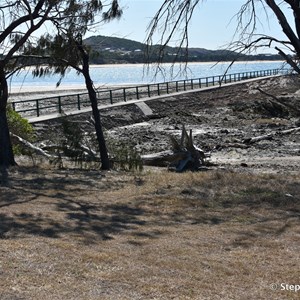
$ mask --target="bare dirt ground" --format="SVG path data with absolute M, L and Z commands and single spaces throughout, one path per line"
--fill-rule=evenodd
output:
M 170 136 L 180 137 L 182 127 L 184 124 L 187 130 L 192 129 L 195 144 L 206 152 L 211 153 L 211 161 L 226 168 L 230 167 L 237 168 L 245 166 L 253 170 L 271 172 L 293 171 L 298 172 L 300 161 L 300 139 L 299 130 L 288 134 L 282 134 L 287 130 L 300 127 L 300 79 L 296 76 L 293 77 L 282 77 L 268 78 L 217 88 L 211 90 L 171 96 L 145 102 L 153 112 L 151 116 L 145 116 L 139 107 L 134 104 L 101 110 L 101 117 L 108 141 L 121 141 L 125 144 L 130 144 L 142 154 L 147 154 L 171 149 Z M 47 140 L 49 134 L 56 135 L 61 131 L 59 120 L 35 124 L 43 139 Z M 94 127 L 86 122 L 90 117 L 91 113 L 68 117 L 77 123 L 80 119 L 86 131 L 94 131 Z M 273 136 L 254 143 L 245 143 L 247 139 L 268 134 Z
M 137 107 L 123 107 L 112 111 L 102 112 L 105 126 L 110 129 L 107 133 L 115 138 L 130 142 L 143 153 L 151 153 L 170 149 L 170 134 L 179 138 L 183 124 L 187 130 L 192 129 L 195 143 L 206 152 L 211 152 L 212 161 L 225 167 L 232 166 L 236 168 L 242 165 L 247 166 L 252 169 L 281 171 L 285 170 L 297 172 L 300 164 L 300 138 L 299 131 L 286 135 L 280 134 L 285 130 L 300 126 L 300 83 L 299 78 L 284 78 L 266 79 L 252 82 L 224 87 L 205 92 L 186 94 L 155 101 L 148 101 L 147 105 L 153 110 L 153 116 L 149 118 L 141 116 Z M 270 138 L 251 144 L 245 143 L 245 139 L 268 134 L 275 134 Z M 118 120 L 118 128 L 115 127 L 114 118 Z
M 274 78 L 205 92 L 182 95 L 163 100 L 146 102 L 153 111 L 153 116 L 146 118 L 134 104 L 101 112 L 109 138 L 121 138 L 146 153 L 164 150 L 170 146 L 168 135 L 179 135 L 182 124 L 193 129 L 196 144 L 211 153 L 213 161 L 219 164 L 210 171 L 178 174 L 168 172 L 164 169 L 146 168 L 142 173 L 102 172 L 97 170 L 57 169 L 47 165 L 26 166 L 19 160 L 20 166 L 2 173 L 0 192 L 0 299 L 84 299 L 299 299 L 300 217 L 299 131 L 288 134 L 276 134 L 270 139 L 250 144 L 243 142 L 248 138 L 299 127 L 299 79 Z M 57 130 L 58 122 L 38 125 L 41 136 L 52 129 Z M 256 87 L 271 95 L 261 94 Z

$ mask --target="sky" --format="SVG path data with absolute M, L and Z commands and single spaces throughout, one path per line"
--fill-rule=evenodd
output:
M 213 50 L 218 49 L 232 41 L 234 34 L 237 22 L 235 15 L 246 0 L 203 0 L 201 4 L 195 10 L 189 29 L 189 47 L 199 47 Z M 144 42 L 146 38 L 146 30 L 149 23 L 164 0 L 120 0 L 121 7 L 123 8 L 123 16 L 119 21 L 115 21 L 102 25 L 98 31 L 90 33 L 89 35 L 99 35 L 112 36 L 130 39 L 135 41 Z M 257 13 L 259 14 L 262 24 L 258 24 L 258 32 L 267 34 L 278 37 L 283 37 L 281 30 L 275 17 L 270 15 L 267 22 L 266 17 L 262 9 L 258 9 Z

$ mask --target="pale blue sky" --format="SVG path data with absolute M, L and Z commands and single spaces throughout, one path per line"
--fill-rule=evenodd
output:
M 208 49 L 217 49 L 231 41 L 235 30 L 236 22 L 235 14 L 238 12 L 241 6 L 247 0 L 205 0 L 197 8 L 193 16 L 190 28 L 189 42 L 191 47 L 200 47 Z M 146 39 L 146 28 L 155 13 L 163 2 L 163 0 L 120 0 L 120 3 L 123 8 L 123 15 L 121 20 L 112 22 L 101 26 L 100 30 L 89 35 L 101 35 L 122 37 L 142 42 Z M 260 8 L 257 12 L 260 14 L 264 26 L 259 26 L 259 33 L 263 33 L 282 38 L 283 36 L 280 28 L 274 16 L 270 15 L 268 23 L 264 14 Z

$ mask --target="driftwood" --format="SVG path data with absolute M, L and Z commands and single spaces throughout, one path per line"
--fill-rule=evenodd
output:
M 71 147 L 67 145 L 59 145 L 52 144 L 48 145 L 42 145 L 41 148 L 42 150 L 46 150 L 52 152 L 59 150 L 63 152 L 66 151 L 72 151 L 72 147 Z M 82 152 L 87 158 L 94 159 L 97 155 L 96 151 L 82 144 L 78 145 L 78 150 L 82 151 Z
M 196 147 L 193 143 L 192 131 L 191 129 L 189 135 L 183 125 L 180 141 L 179 143 L 174 137 L 170 137 L 173 149 L 157 153 L 145 155 L 141 157 L 145 165 L 158 166 L 168 166 L 172 170 L 179 172 L 187 170 L 199 170 L 205 166 L 205 161 L 207 156 L 202 149 Z
M 67 150 L 72 151 L 72 148 L 67 145 L 62 146 L 58 145 L 43 145 L 43 144 L 39 147 L 33 144 L 17 135 L 10 133 L 12 137 L 18 140 L 21 144 L 30 149 L 35 153 L 39 155 L 43 156 L 50 160 L 60 159 L 61 157 L 58 155 L 52 154 L 47 153 L 49 152 L 54 152 L 58 150 L 63 152 Z M 92 161 L 96 159 L 97 153 L 93 150 L 86 146 L 82 144 L 81 143 L 80 148 L 80 149 L 87 160 L 91 160 Z
M 142 155 L 142 159 L 144 164 L 146 165 L 153 166 L 158 166 L 162 167 L 167 166 L 171 163 L 173 163 L 177 161 L 185 158 L 185 153 L 176 152 L 178 153 L 176 153 L 171 150 L 167 150 L 160 152 L 146 155 Z
M 300 131 L 300 127 L 295 127 L 297 128 L 293 128 L 281 131 L 276 131 L 265 135 L 254 137 L 248 138 L 243 141 L 244 144 L 252 144 L 258 142 L 262 140 L 269 140 L 273 138 L 274 136 L 279 135 L 284 135 L 294 133 Z

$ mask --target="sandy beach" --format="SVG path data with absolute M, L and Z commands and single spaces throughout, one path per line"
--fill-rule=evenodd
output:
M 82 93 L 86 92 L 85 85 L 64 85 L 60 87 L 57 87 L 49 85 L 44 85 L 46 86 L 28 86 L 18 87 L 14 86 L 9 89 L 9 102 L 33 99 L 38 99 L 44 97 L 48 97 L 60 95 L 66 95 L 71 94 Z
M 38 86 L 33 86 L 13 87 L 9 88 L 9 101 L 15 101 L 35 99 L 46 98 L 59 95 L 63 96 L 64 95 L 70 95 L 74 94 L 87 93 L 87 90 L 85 84 L 72 84 L 68 85 L 63 85 L 58 87 L 50 85 Z M 118 85 L 116 84 L 112 85 L 108 85 L 104 84 L 102 85 L 97 85 L 95 86 L 97 90 L 117 89 L 121 87 L 128 87 L 133 86 L 128 84 Z

